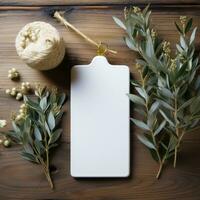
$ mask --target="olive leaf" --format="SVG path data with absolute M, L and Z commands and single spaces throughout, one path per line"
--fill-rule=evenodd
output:
M 52 111 L 51 111 L 48 116 L 48 125 L 49 125 L 51 132 L 55 127 L 55 119 L 53 114 Z
M 185 34 L 190 31 L 193 23 L 193 19 L 191 17 L 188 21 L 186 26 L 185 27 Z
M 23 158 L 26 160 L 39 164 L 37 157 L 35 155 L 28 153 L 24 151 L 23 150 L 20 154 L 22 157 Z
M 39 140 L 40 142 L 42 140 L 42 136 L 40 131 L 36 125 L 35 124 L 34 130 L 34 134 L 35 138 Z
M 164 119 L 162 122 L 156 130 L 155 129 L 154 136 L 158 135 L 161 131 L 162 131 L 166 124 L 166 121 Z
M 118 18 L 114 16 L 113 15 L 113 20 L 114 20 L 117 25 L 118 23 L 118 27 L 119 26 L 125 30 L 126 30 L 126 27 L 122 21 Z
M 137 104 L 141 105 L 145 105 L 145 101 L 140 97 L 136 95 L 132 94 L 127 94 L 131 101 Z
M 39 104 L 42 110 L 44 111 L 46 109 L 47 105 L 47 97 L 46 96 L 44 97 L 40 100 L 40 104 Z
M 131 121 L 134 123 L 136 123 L 134 124 L 142 129 L 146 130 L 150 130 L 148 126 L 148 125 L 141 121 L 137 120 L 133 118 L 131 118 Z
M 155 144 L 153 144 L 145 137 L 141 135 L 137 135 L 137 138 L 146 146 L 151 149 L 155 149 L 157 148 L 153 145 Z
M 54 144 L 52 143 L 58 142 L 56 141 L 60 138 L 62 131 L 62 129 L 57 129 L 56 131 L 52 133 L 50 137 L 49 144 Z

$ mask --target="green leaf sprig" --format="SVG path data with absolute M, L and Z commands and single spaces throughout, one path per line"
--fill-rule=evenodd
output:
M 19 120 L 15 118 L 12 122 L 13 127 L 13 131 L 8 132 L 8 136 L 14 141 L 22 146 L 21 156 L 25 159 L 34 163 L 41 165 L 48 181 L 52 189 L 54 187 L 53 183 L 51 178 L 49 166 L 50 166 L 50 161 L 49 159 L 51 151 L 54 147 L 58 146 L 58 139 L 60 138 L 62 131 L 58 126 L 62 118 L 63 114 L 62 107 L 65 101 L 65 93 L 59 93 L 56 89 L 51 90 L 44 87 L 38 86 L 35 91 L 36 97 L 35 101 L 25 96 L 24 99 L 24 103 L 21 107 L 22 111 L 22 116 Z
M 188 20 L 185 16 L 180 16 L 180 23 L 175 23 L 177 29 L 180 35 L 180 40 L 176 47 L 176 52 L 172 57 L 172 54 L 169 42 L 163 41 L 158 37 L 157 33 L 150 25 L 150 18 L 151 12 L 148 5 L 143 11 L 137 7 L 132 7 L 129 9 L 125 9 L 124 16 L 124 22 L 113 16 L 115 22 L 126 31 L 127 35 L 125 41 L 128 47 L 139 54 L 140 58 L 136 60 L 135 66 L 140 76 L 141 81 L 131 81 L 138 94 L 129 94 L 130 100 L 135 102 L 136 112 L 143 116 L 139 119 L 131 119 L 133 123 L 142 129 L 145 133 L 138 136 L 139 140 L 149 149 L 153 157 L 159 164 L 159 169 L 157 175 L 158 179 L 164 164 L 173 156 L 174 158 L 174 167 L 176 167 L 177 157 L 181 142 L 185 133 L 190 132 L 199 127 L 200 111 L 200 77 L 196 74 L 199 67 L 199 62 L 194 43 L 197 28 L 192 29 L 193 18 Z

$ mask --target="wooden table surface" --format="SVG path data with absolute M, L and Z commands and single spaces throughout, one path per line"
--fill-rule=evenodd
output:
M 22 81 L 40 82 L 50 85 L 54 85 L 67 92 L 68 96 L 70 95 L 69 87 L 70 83 L 69 77 L 70 67 L 76 64 L 85 64 L 89 63 L 96 53 L 95 48 L 91 46 L 73 32 L 66 29 L 49 16 L 48 12 L 53 9 L 66 10 L 66 16 L 69 21 L 82 31 L 98 41 L 106 42 L 112 48 L 118 51 L 117 55 L 109 55 L 108 58 L 111 64 L 125 64 L 129 66 L 133 77 L 137 79 L 137 74 L 134 70 L 133 64 L 137 55 L 131 52 L 125 45 L 123 41 L 123 31 L 115 25 L 112 19 L 113 15 L 121 17 L 124 6 L 133 4 L 131 0 L 81 0 L 65 0 L 61 1 L 53 0 L 0 0 L 0 118 L 10 119 L 10 113 L 18 109 L 19 103 L 5 94 L 5 89 L 10 88 L 18 83 L 11 82 L 7 77 L 7 71 L 12 67 L 16 67 L 22 75 Z M 40 166 L 32 164 L 22 159 L 19 154 L 19 147 L 17 146 L 7 149 L 0 147 L 0 200 L 31 200 L 42 200 L 46 199 L 57 200 L 65 199 L 70 200 L 120 200 L 124 199 L 149 200 L 169 200 L 173 199 L 190 200 L 200 200 L 200 137 L 199 130 L 185 137 L 178 162 L 177 168 L 173 169 L 172 165 L 166 167 L 160 179 L 156 181 L 155 176 L 158 165 L 151 159 L 149 152 L 136 140 L 134 135 L 139 131 L 136 127 L 131 127 L 131 175 L 129 178 L 101 179 L 75 179 L 70 176 L 69 164 L 70 140 L 70 130 L 69 121 L 70 103 L 68 99 L 66 105 L 66 113 L 63 122 L 64 133 L 62 137 L 62 144 L 56 151 L 52 160 L 53 168 L 52 174 L 55 185 L 55 191 L 51 190 L 42 172 Z M 66 56 L 61 66 L 54 70 L 43 72 L 36 71 L 26 66 L 19 58 L 16 53 L 14 43 L 16 35 L 21 28 L 27 23 L 38 20 L 48 22 L 55 26 L 63 36 L 66 43 Z M 146 3 L 151 3 L 151 7 L 153 11 L 152 18 L 153 27 L 158 30 L 161 37 L 169 41 L 174 45 L 178 38 L 173 21 L 178 19 L 180 15 L 185 15 L 194 17 L 194 22 L 200 29 L 200 2 L 197 0 L 152 0 L 148 1 L 142 0 L 135 0 L 134 3 L 143 7 Z M 197 46 L 200 42 L 200 35 L 198 31 L 197 38 Z M 11 127 L 9 122 L 7 129 Z

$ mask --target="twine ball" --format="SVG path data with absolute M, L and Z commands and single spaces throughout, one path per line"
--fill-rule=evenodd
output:
M 65 47 L 64 42 L 59 33 L 53 26 L 45 22 L 39 21 L 35 21 L 24 26 L 19 32 L 16 38 L 15 44 L 17 53 L 22 60 L 29 66 L 35 69 L 42 70 L 47 70 L 52 69 L 59 65 L 63 59 L 65 54 Z

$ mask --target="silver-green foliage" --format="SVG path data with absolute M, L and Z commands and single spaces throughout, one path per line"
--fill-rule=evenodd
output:
M 132 122 L 143 130 L 143 134 L 139 134 L 138 138 L 150 151 L 153 157 L 160 165 L 157 177 L 158 179 L 163 166 L 170 157 L 174 156 L 174 167 L 176 166 L 177 154 L 180 144 L 185 133 L 190 132 L 199 125 L 200 113 L 200 79 L 197 73 L 199 66 L 198 54 L 196 54 L 194 42 L 197 28 L 192 29 L 192 18 L 188 20 L 183 16 L 180 17 L 180 25 L 175 24 L 180 35 L 180 39 L 176 47 L 176 52 L 172 54 L 169 42 L 163 41 L 158 37 L 156 32 L 150 27 L 150 16 L 149 5 L 143 10 L 137 7 L 133 7 L 129 9 L 125 9 L 123 22 L 119 18 L 113 17 L 114 21 L 122 28 L 126 31 L 125 42 L 129 48 L 139 54 L 139 59 L 136 60 L 136 67 L 141 77 L 141 81 L 132 81 L 132 84 L 137 92 L 137 95 L 133 94 L 128 95 L 130 99 L 135 105 L 135 111 L 142 115 L 139 119 L 131 119 Z
M 22 146 L 21 156 L 25 159 L 34 163 L 39 164 L 43 167 L 43 170 L 50 184 L 51 188 L 53 188 L 53 184 L 51 178 L 49 168 L 50 162 L 50 158 L 51 150 L 59 144 L 58 141 L 63 130 L 58 127 L 63 115 L 62 107 L 64 103 L 65 99 L 65 93 L 59 93 L 55 90 L 50 90 L 46 88 L 40 87 L 36 92 L 36 98 L 33 100 L 27 97 L 24 97 L 24 101 L 26 106 L 26 114 L 25 118 L 18 121 L 14 120 L 12 122 L 13 127 L 13 131 L 10 131 L 7 135 L 14 141 Z

